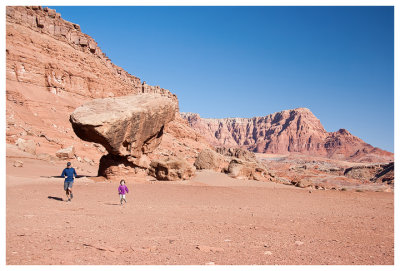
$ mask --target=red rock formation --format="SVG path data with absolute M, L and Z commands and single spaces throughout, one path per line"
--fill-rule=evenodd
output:
M 350 134 L 347 130 L 343 129 L 332 133 L 325 130 L 319 120 L 308 108 L 298 108 L 293 110 L 287 110 L 268 115 L 264 117 L 244 118 L 208 119 L 202 119 L 198 114 L 186 113 L 182 113 L 183 118 L 187 119 L 191 127 L 199 133 L 205 136 L 210 143 L 216 146 L 240 146 L 252 151 L 260 153 L 298 153 L 347 160 L 362 162 L 371 162 L 388 161 L 393 160 L 393 154 L 371 146 L 360 139 Z
M 69 116 L 77 107 L 95 98 L 115 97 L 138 93 L 158 93 L 168 96 L 177 101 L 177 97 L 166 89 L 149 85 L 115 65 L 111 61 L 101 50 L 91 37 L 81 32 L 79 25 L 63 20 L 55 10 L 39 7 L 7 6 L 6 11 L 6 105 L 6 142 L 14 145 L 18 138 L 33 140 L 37 145 L 37 154 L 49 154 L 55 157 L 56 151 L 71 146 L 75 147 L 76 158 L 87 157 L 97 162 L 105 153 L 94 144 L 85 142 L 79 139 L 74 133 L 69 122 Z M 179 116 L 165 128 L 165 140 L 153 155 L 157 158 L 162 154 L 166 153 L 194 161 L 197 151 L 207 146 L 193 130 Z

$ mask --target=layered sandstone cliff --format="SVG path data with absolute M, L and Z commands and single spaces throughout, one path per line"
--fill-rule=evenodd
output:
M 393 160 L 393 154 L 371 146 L 360 139 L 352 135 L 346 129 L 341 129 L 336 132 L 327 132 L 322 125 L 319 119 L 307 108 L 299 108 L 291 110 L 287 110 L 268 115 L 263 117 L 245 118 L 207 119 L 201 118 L 198 114 L 188 113 L 181 113 L 182 117 L 187 120 L 192 128 L 207 138 L 209 142 L 215 146 L 239 146 L 258 153 L 299 153 L 318 156 L 362 162 L 384 162 Z
M 163 141 L 158 149 L 153 153 L 154 159 L 166 156 L 180 156 L 190 161 L 194 161 L 199 150 L 207 146 L 204 140 L 191 129 L 187 125 L 181 118 L 178 112 L 178 98 L 168 90 L 155 86 L 151 86 L 112 63 L 110 59 L 102 52 L 93 38 L 81 32 L 80 26 L 62 19 L 60 15 L 55 10 L 39 7 L 7 6 L 6 12 L 6 142 L 14 145 L 18 139 L 31 140 L 36 144 L 36 154 L 42 157 L 55 157 L 58 150 L 74 146 L 75 153 L 74 157 L 80 161 L 93 161 L 97 163 L 102 155 L 106 155 L 106 150 L 99 145 L 82 141 L 75 135 L 69 122 L 69 116 L 76 108 L 89 101 L 96 98 L 118 97 L 132 94 L 147 93 L 157 93 L 168 97 L 175 101 L 177 110 L 175 120 L 165 127 Z

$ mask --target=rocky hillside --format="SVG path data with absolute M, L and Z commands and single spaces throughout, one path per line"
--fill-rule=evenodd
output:
M 70 114 L 79 106 L 96 98 L 115 97 L 140 93 L 158 93 L 168 97 L 178 103 L 177 97 L 168 90 L 155 86 L 149 85 L 115 65 L 111 61 L 101 50 L 93 38 L 81 32 L 80 26 L 62 19 L 59 13 L 54 10 L 37 6 L 29 7 L 15 6 L 7 6 L 6 11 L 6 136 L 7 144 L 16 144 L 36 155 L 41 159 L 56 159 L 56 153 L 61 149 L 74 146 L 70 148 L 74 153 L 66 157 L 75 157 L 78 161 L 96 163 L 107 152 L 101 146 L 83 141 L 74 134 L 69 119 Z M 199 150 L 203 149 L 207 145 L 201 137 L 188 127 L 177 111 L 175 120 L 165 127 L 163 141 L 153 155 L 158 156 L 177 156 L 194 161 Z
M 327 132 L 322 125 L 319 119 L 307 108 L 299 108 L 291 110 L 287 110 L 268 115 L 263 117 L 245 118 L 207 119 L 201 118 L 198 114 L 188 113 L 181 113 L 182 117 L 187 120 L 193 129 L 204 136 L 213 146 L 239 146 L 258 153 L 298 153 L 359 162 L 384 162 L 393 161 L 393 154 L 389 152 L 374 147 L 366 143 L 359 138 L 352 135 L 345 129 L 341 129 L 336 132 Z

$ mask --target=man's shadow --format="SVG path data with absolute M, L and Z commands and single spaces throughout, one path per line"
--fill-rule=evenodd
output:
M 59 197 L 48 196 L 48 199 L 51 199 L 59 201 L 63 201 L 63 199 Z
M 55 176 L 39 176 L 42 178 L 66 178 L 59 175 Z M 97 176 L 85 175 L 77 175 L 76 178 L 81 178 L 86 177 L 90 178 L 91 177 L 99 177 L 96 175 Z

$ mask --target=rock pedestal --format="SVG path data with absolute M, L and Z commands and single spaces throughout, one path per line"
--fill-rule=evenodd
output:
M 151 153 L 160 144 L 165 125 L 174 119 L 177 108 L 177 103 L 169 97 L 154 93 L 148 94 L 131 95 L 114 98 L 96 99 L 76 109 L 70 116 L 70 121 L 77 136 L 83 140 L 98 143 L 104 146 L 109 154 L 100 159 L 99 175 L 107 177 L 137 173 L 146 170 L 150 165 L 150 161 L 146 154 Z

